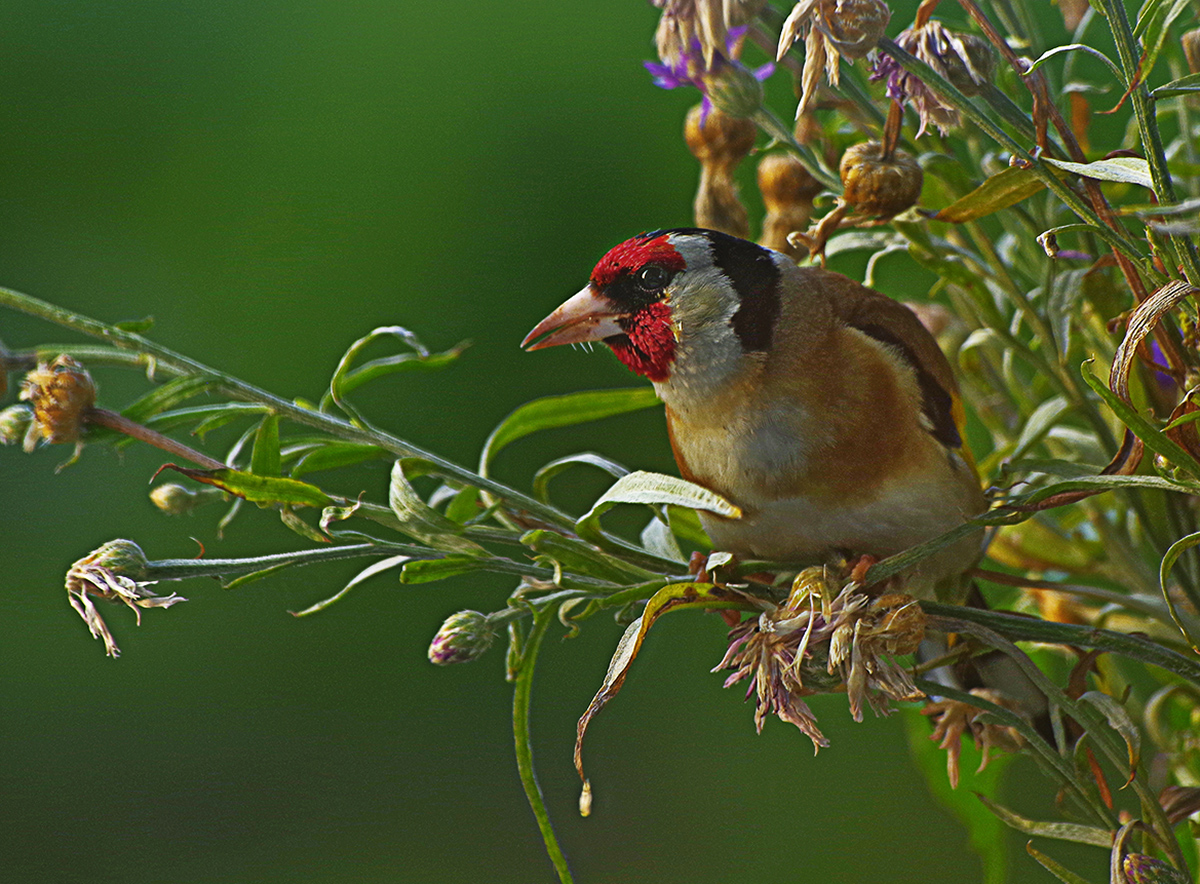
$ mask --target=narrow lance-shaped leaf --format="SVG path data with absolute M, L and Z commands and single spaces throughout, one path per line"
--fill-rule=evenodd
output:
M 499 451 L 512 442 L 529 434 L 543 430 L 571 426 L 650 407 L 660 403 L 651 387 L 591 391 L 536 399 L 516 409 L 495 428 L 487 440 L 481 453 L 479 471 L 481 475 L 487 476 L 491 462 Z
M 1200 655 L 1200 648 L 1187 630 L 1177 610 L 1173 599 L 1168 587 L 1168 577 L 1175 563 L 1182 553 L 1200 544 L 1200 532 L 1196 532 L 1179 539 L 1166 552 L 1160 564 L 1159 575 L 1161 591 L 1171 617 L 1179 630 L 1194 652 Z
M 1120 735 L 1126 746 L 1129 766 L 1129 775 L 1126 783 L 1131 782 L 1136 773 L 1136 769 L 1140 759 L 1140 732 L 1123 706 L 1110 696 L 1098 691 L 1088 691 L 1081 695 L 1080 699 L 1089 703 L 1101 711 L 1110 726 Z
M 1079 163 L 1043 158 L 1043 162 L 1061 170 L 1096 180 L 1121 183 L 1134 184 L 1153 190 L 1153 183 L 1148 162 L 1142 157 L 1116 157 L 1087 163 Z
M 257 430 L 251 456 L 251 472 L 260 476 L 280 476 L 281 467 L 279 426 L 280 420 L 278 415 L 273 414 L 265 416 Z
M 1027 853 L 1044 868 L 1065 884 L 1092 884 L 1088 880 L 1071 871 L 1061 864 L 1037 850 L 1032 845 L 1030 841 L 1026 847 Z M 1118 878 L 1117 884 L 1121 884 Z
M 977 793 L 977 798 L 998 818 L 1010 827 L 1026 834 L 1097 846 L 1107 849 L 1111 846 L 1113 833 L 1106 829 L 1082 824 L 1062 822 L 1041 822 L 1024 817 L 996 803 L 984 795 Z
M 637 471 L 621 478 L 602 495 L 576 524 L 576 529 L 580 536 L 590 539 L 598 538 L 601 532 L 599 522 L 601 515 L 620 503 L 649 504 L 667 504 L 708 511 L 727 518 L 738 519 L 742 514 L 740 508 L 719 495 L 699 485 L 677 477 L 644 471 Z
M 601 470 L 618 479 L 630 473 L 629 468 L 601 455 L 591 452 L 583 452 L 558 459 L 544 465 L 535 474 L 532 485 L 534 496 L 547 503 L 550 497 L 548 488 L 550 480 L 569 468 L 580 465 L 592 466 Z
M 939 211 L 932 219 L 949 223 L 962 223 L 980 218 L 1015 204 L 1039 192 L 1046 186 L 1032 169 L 1008 168 L 986 179 L 974 190 Z
M 486 552 L 481 546 L 460 535 L 464 528 L 428 505 L 417 493 L 406 476 L 406 464 L 419 469 L 420 463 L 412 459 L 402 459 L 395 462 L 392 470 L 389 488 L 389 505 L 399 520 L 405 533 L 437 549 L 474 555 L 482 555 Z
M 752 605 L 746 598 L 725 587 L 694 583 L 669 584 L 656 592 L 646 604 L 643 614 L 629 625 L 618 644 L 601 687 L 578 722 L 574 758 L 576 768 L 583 783 L 583 791 L 580 801 L 581 814 L 587 816 L 590 811 L 591 786 L 583 771 L 582 758 L 583 741 L 590 722 L 606 703 L 618 693 L 649 629 L 660 616 L 668 611 L 684 608 L 720 608 L 751 609 Z
M 247 501 L 260 504 L 282 504 L 324 507 L 336 503 L 334 499 L 314 485 L 288 478 L 258 476 L 247 472 L 231 469 L 204 470 L 181 467 L 173 463 L 164 465 L 161 469 L 171 469 L 197 481 L 217 487 Z
M 409 560 L 410 556 L 398 555 L 386 558 L 369 565 L 357 574 L 337 593 L 302 610 L 290 612 L 293 616 L 304 617 L 323 610 L 345 597 L 352 589 L 372 576 L 400 566 Z

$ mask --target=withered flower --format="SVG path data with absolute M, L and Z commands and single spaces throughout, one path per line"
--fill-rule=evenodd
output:
M 966 95 L 976 95 L 994 72 L 995 56 L 990 44 L 982 37 L 957 33 L 946 28 L 937 19 L 930 19 L 927 23 L 907 29 L 897 36 L 896 44 L 927 64 Z M 917 111 L 920 122 L 918 138 L 932 122 L 943 135 L 961 123 L 958 111 L 946 104 L 919 77 L 907 72 L 892 57 L 881 54 L 876 61 L 871 80 L 887 79 L 887 95 L 897 101 L 910 101 Z
M 146 588 L 156 581 L 145 581 L 148 563 L 144 553 L 137 544 L 129 540 L 119 539 L 108 542 L 73 564 L 66 577 L 66 588 L 70 604 L 87 624 L 93 637 L 104 640 L 107 656 L 119 657 L 119 650 L 111 633 L 92 602 L 91 596 L 122 602 L 134 611 L 140 626 L 140 608 L 165 608 L 187 599 L 177 595 L 157 596 Z
M 15 404 L 0 411 L 0 444 L 7 445 L 17 444 L 25 439 L 33 424 L 33 410 L 30 406 L 23 404 Z
M 844 683 L 854 719 L 861 722 L 864 700 L 878 714 L 888 714 L 890 700 L 915 700 L 923 696 L 894 656 L 912 653 L 924 635 L 924 614 L 913 598 L 895 593 L 873 600 L 853 581 L 841 587 L 821 567 L 805 569 L 796 579 L 790 596 L 782 605 L 768 607 L 759 617 L 745 620 L 730 631 L 731 644 L 724 658 L 714 671 L 726 668 L 736 670 L 726 680 L 727 687 L 751 676 L 747 697 L 757 695 L 755 726 L 760 732 L 768 712 L 774 712 L 783 720 L 793 723 L 812 740 L 815 750 L 828 744 L 803 696 L 832 691 Z
M 889 218 L 913 206 L 919 198 L 923 184 L 923 173 L 921 167 L 911 155 L 901 150 L 895 150 L 888 156 L 883 156 L 883 148 L 880 142 L 870 141 L 853 145 L 844 152 L 839 165 L 839 171 L 844 190 L 841 199 L 850 208 L 861 214 Z
M 920 711 L 934 721 L 934 730 L 930 737 L 947 753 L 947 771 L 951 787 L 956 789 L 959 781 L 959 761 L 963 736 L 970 733 L 977 749 L 982 750 L 982 759 L 977 772 L 982 772 L 989 763 L 993 748 L 1013 753 L 1024 745 L 1024 739 L 1014 727 L 981 720 L 984 710 L 960 701 L 944 699 L 930 702 Z M 1019 703 L 992 689 L 978 688 L 969 691 L 974 696 L 1020 714 L 1022 710 Z
M 76 442 L 79 438 L 86 412 L 95 405 L 96 387 L 87 370 L 70 356 L 62 355 L 49 364 L 41 363 L 22 380 L 20 398 L 31 403 L 34 410 L 34 425 L 26 436 L 24 446 L 26 452 L 31 452 L 41 439 L 53 443 Z
M 660 59 L 668 66 L 675 64 L 692 50 L 693 44 L 698 48 L 706 64 L 710 66 L 716 54 L 726 50 L 729 32 L 736 27 L 747 25 L 754 19 L 765 4 L 765 0 L 654 0 L 654 5 L 663 10 L 655 35 L 656 45 Z
M 750 117 L 761 108 L 763 97 L 762 83 L 774 70 L 774 63 L 768 63 L 752 71 L 737 60 L 738 46 L 746 30 L 745 26 L 729 30 L 724 52 L 717 50 L 706 57 L 698 40 L 693 40 L 689 47 L 672 60 L 662 63 L 644 62 L 644 66 L 654 78 L 654 84 L 665 90 L 694 85 L 703 95 L 701 122 L 705 122 L 712 108 L 716 107 L 731 117 Z
M 844 56 L 852 61 L 865 57 L 876 45 L 890 19 L 890 10 L 884 0 L 801 0 L 795 6 L 783 25 L 777 52 L 777 60 L 782 60 L 793 44 L 803 36 L 805 43 L 805 61 L 801 79 L 802 92 L 796 114 L 797 118 L 811 108 L 823 73 L 830 84 L 836 87 L 839 83 L 839 61 Z

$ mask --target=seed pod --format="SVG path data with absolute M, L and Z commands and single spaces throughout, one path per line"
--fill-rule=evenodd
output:
M 771 153 L 763 157 L 757 168 L 757 180 L 766 210 L 760 244 L 787 254 L 798 261 L 807 255 L 807 249 L 793 245 L 788 240 L 788 234 L 806 229 L 811 218 L 813 206 L 812 199 L 822 190 L 822 185 L 810 174 L 797 157 L 789 153 Z
M 883 159 L 881 143 L 872 141 L 856 144 L 846 150 L 841 160 L 839 171 L 844 190 L 843 201 L 859 213 L 872 216 L 891 217 L 913 206 L 919 197 L 923 181 L 923 171 L 912 156 L 900 150 L 895 151 L 890 158 Z
M 820 0 L 816 25 L 841 55 L 853 60 L 863 58 L 877 45 L 879 38 L 883 36 L 891 14 L 885 0 Z
M 733 174 L 737 166 L 752 151 L 757 135 L 757 126 L 750 120 L 732 117 L 716 109 L 710 111 L 705 119 L 701 106 L 695 106 L 688 114 L 685 126 L 685 140 L 689 149 L 701 163 L 701 176 L 694 203 L 695 224 L 699 227 L 713 229 L 743 238 L 748 236 L 749 228 L 747 211 L 740 201 Z

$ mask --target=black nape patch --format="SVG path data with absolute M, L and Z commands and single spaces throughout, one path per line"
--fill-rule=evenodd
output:
M 739 297 L 740 306 L 731 319 L 731 325 L 745 351 L 764 351 L 770 348 L 776 323 L 781 313 L 780 272 L 769 250 L 750 242 L 725 234 L 709 231 L 708 236 L 712 245 L 714 263 L 729 279 Z
M 953 402 L 951 394 L 945 390 L 931 372 L 922 368 L 912 350 L 898 337 L 885 327 L 871 324 L 853 326 L 859 331 L 876 340 L 897 350 L 901 356 L 914 370 L 922 398 L 922 411 L 933 426 L 932 433 L 941 443 L 951 448 L 961 448 L 963 443 L 953 416 Z

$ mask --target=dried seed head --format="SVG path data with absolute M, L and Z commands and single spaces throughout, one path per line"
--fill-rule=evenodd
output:
M 766 210 L 760 244 L 785 253 L 798 260 L 807 255 L 807 250 L 788 243 L 788 234 L 806 229 L 811 218 L 814 198 L 822 189 L 822 185 L 811 175 L 797 157 L 789 153 L 776 152 L 765 155 L 759 163 L 757 170 L 757 180 Z
M 730 116 L 715 108 L 706 115 L 702 105 L 691 108 L 685 124 L 685 140 L 689 149 L 701 163 L 701 173 L 693 208 L 696 225 L 744 238 L 749 234 L 748 214 L 740 199 L 733 173 L 737 166 L 754 147 L 758 128 L 749 120 Z
M 674 64 L 689 51 L 693 44 L 698 45 L 706 61 L 710 64 L 715 54 L 726 50 L 729 31 L 736 27 L 748 24 L 754 19 L 765 4 L 765 0 L 654 0 L 654 5 L 663 10 L 655 35 L 656 45 L 660 59 L 668 65 Z
M 923 173 L 915 159 L 905 151 L 896 150 L 890 158 L 883 159 L 881 143 L 872 141 L 859 143 L 847 149 L 840 162 L 839 171 L 844 190 L 843 199 L 848 206 L 865 215 L 891 217 L 913 206 L 919 197 L 923 182 Z
M 1200 27 L 1184 33 L 1182 40 L 1183 49 L 1189 70 L 1193 74 L 1200 73 Z
M 24 440 L 33 423 L 34 414 L 33 410 L 29 405 L 17 404 L 8 407 L 0 412 L 0 444 L 9 445 L 16 444 Z
M 924 611 L 912 596 L 898 593 L 891 593 L 878 597 L 870 606 L 857 625 L 858 639 L 873 653 L 885 653 L 893 655 L 904 655 L 914 653 L 924 638 L 926 622 Z
M 815 24 L 840 54 L 854 60 L 863 58 L 874 48 L 884 33 L 890 18 L 890 10 L 884 0 L 820 0 Z
M 464 610 L 450 616 L 437 632 L 428 649 L 428 656 L 431 662 L 440 665 L 446 665 L 473 661 L 482 655 L 491 645 L 496 635 L 486 615 L 472 610 Z
M 955 51 L 945 52 L 941 57 L 945 70 L 947 80 L 966 96 L 974 96 L 979 94 L 983 85 L 994 77 L 996 65 L 996 54 L 990 42 L 982 36 L 966 34 L 957 36 Z
M 85 413 L 93 407 L 96 399 L 96 386 L 85 368 L 69 356 L 62 355 L 49 364 L 41 363 L 23 378 L 20 398 L 31 403 L 34 413 L 35 428 L 25 438 L 25 449 L 30 452 L 41 438 L 51 443 L 75 442 L 79 438 Z

